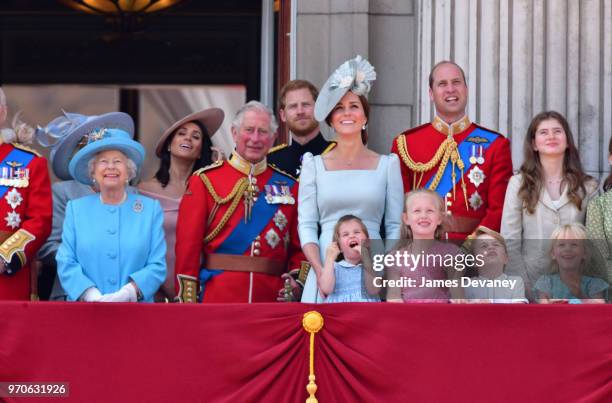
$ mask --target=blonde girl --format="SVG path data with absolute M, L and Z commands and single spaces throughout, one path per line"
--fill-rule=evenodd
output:
M 586 228 L 581 224 L 573 223 L 561 226 L 554 230 L 551 236 L 552 242 L 550 253 L 552 261 L 550 273 L 542 276 L 535 282 L 534 291 L 539 303 L 562 303 L 566 302 L 577 303 L 604 303 L 610 285 L 600 278 L 590 276 L 589 261 L 590 256 L 586 240 Z
M 400 280 L 395 286 L 388 288 L 387 302 L 449 302 L 451 291 L 454 298 L 460 298 L 464 295 L 458 287 L 447 287 L 451 284 L 445 280 L 457 280 L 457 286 L 460 275 L 453 267 L 444 266 L 442 262 L 460 254 L 459 247 L 441 241 L 445 236 L 443 228 L 443 223 L 445 215 L 444 202 L 436 192 L 428 189 L 417 189 L 406 194 L 402 218 L 401 239 L 395 251 L 390 253 L 401 258 L 393 266 L 387 267 L 388 280 Z M 418 258 L 418 262 L 414 258 L 408 259 L 409 255 Z M 445 282 L 445 286 L 439 285 Z

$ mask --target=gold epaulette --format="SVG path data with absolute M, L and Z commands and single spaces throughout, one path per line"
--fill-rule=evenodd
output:
M 268 166 L 272 169 L 286 176 L 287 176 L 295 181 L 297 181 L 297 178 L 290 174 L 277 167 L 276 165 L 268 163 Z
M 284 143 L 273 147 L 268 151 L 268 154 L 272 153 L 285 148 L 288 147 L 288 144 Z
M 213 163 L 199 169 L 194 172 L 193 175 L 199 176 L 202 173 L 221 166 L 223 165 L 224 160 L 220 160 L 213 162 Z
M 19 149 L 33 154 L 39 157 L 41 157 L 41 154 L 37 151 L 34 149 L 30 147 L 20 143 L 12 142 L 14 143 L 11 143 L 14 147 Z
M 338 144 L 335 142 L 330 142 L 330 143 L 326 148 L 326 149 L 320 154 L 323 155 L 327 153 L 333 149 Z

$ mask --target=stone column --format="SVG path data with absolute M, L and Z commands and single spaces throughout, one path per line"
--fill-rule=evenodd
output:
M 416 103 L 415 81 L 416 77 L 417 37 L 416 5 L 414 0 L 297 0 L 297 28 L 296 77 L 312 81 L 316 86 L 321 87 L 331 72 L 342 62 L 359 54 L 369 59 L 376 69 L 378 77 L 369 98 L 371 109 L 369 127 L 369 147 L 381 153 L 388 153 L 394 136 L 401 131 L 415 124 L 414 110 Z M 328 138 L 333 138 L 333 134 L 326 132 Z
M 612 0 L 418 0 L 419 42 L 418 46 L 419 58 L 417 81 L 419 91 L 417 122 L 427 122 L 434 112 L 427 95 L 427 77 L 432 64 L 443 59 L 452 59 L 465 68 L 470 91 L 469 114 L 472 119 L 511 138 L 514 168 L 518 168 L 522 162 L 522 145 L 526 130 L 533 116 L 540 111 L 554 109 L 567 117 L 579 148 L 585 168 L 593 176 L 606 176 L 608 171 L 608 144 L 612 131 Z

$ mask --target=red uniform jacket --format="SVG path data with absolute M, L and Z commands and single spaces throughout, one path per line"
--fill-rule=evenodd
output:
M 262 208 L 253 207 L 251 219 L 245 224 L 245 198 L 242 191 L 238 197 L 235 209 L 229 216 L 227 211 L 232 208 L 234 197 L 227 198 L 241 181 L 248 181 L 248 168 L 239 164 L 248 164 L 234 154 L 231 161 L 214 164 L 197 172 L 190 178 L 187 191 L 180 204 L 177 226 L 176 245 L 176 258 L 177 290 L 181 299 L 193 301 L 198 286 L 190 281 L 198 278 L 202 267 L 207 268 L 202 272 L 206 276 L 212 276 L 204 283 L 203 302 L 274 302 L 283 283 L 279 273 L 267 274 L 261 272 L 233 271 L 226 268 L 219 274 L 213 275 L 218 268 L 206 258 L 211 254 L 236 255 L 249 257 L 241 263 L 243 271 L 249 266 L 267 260 L 282 266 L 283 273 L 299 267 L 304 258 L 297 233 L 297 181 L 289 176 L 266 165 L 265 161 L 257 165 L 254 176 L 258 192 L 258 201 L 266 212 L 262 213 Z M 266 191 L 265 184 L 275 184 L 276 196 Z M 281 195 L 282 186 L 286 186 L 285 195 Z
M 474 152 L 476 158 L 480 157 L 480 146 L 484 144 L 482 159 L 464 171 L 463 180 L 466 186 L 466 198 L 464 194 L 459 173 L 454 188 L 447 197 L 449 217 L 449 239 L 464 239 L 480 225 L 499 232 L 506 189 L 509 179 L 512 175 L 512 163 L 509 141 L 502 135 L 472 123 L 465 117 L 449 126 L 436 116 L 433 122 L 417 127 L 400 134 L 394 139 L 391 151 L 399 156 L 405 192 L 424 186 L 437 173 L 439 163 L 426 172 L 418 185 L 420 173 L 416 173 L 408 167 L 408 156 L 415 162 L 426 163 L 432 159 L 450 132 L 457 145 L 462 143 L 477 129 L 486 131 L 493 141 L 485 141 L 481 136 L 477 139 L 471 138 L 469 142 L 464 143 Z
M 38 250 L 50 234 L 52 222 L 52 200 L 50 183 L 46 160 L 38 155 L 33 151 L 20 145 L 6 144 L 0 144 L 0 216 L 0 263 L 7 262 L 10 273 L 0 274 L 0 299 L 30 300 L 30 265 Z

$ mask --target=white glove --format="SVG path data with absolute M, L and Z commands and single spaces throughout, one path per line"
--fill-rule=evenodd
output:
M 81 296 L 80 300 L 82 301 L 89 302 L 98 302 L 102 296 L 101 292 L 95 287 L 91 287 L 86 290 L 85 290 Z
M 114 293 L 101 295 L 100 302 L 137 302 L 137 292 L 135 286 L 130 282 L 121 288 L 121 289 Z

